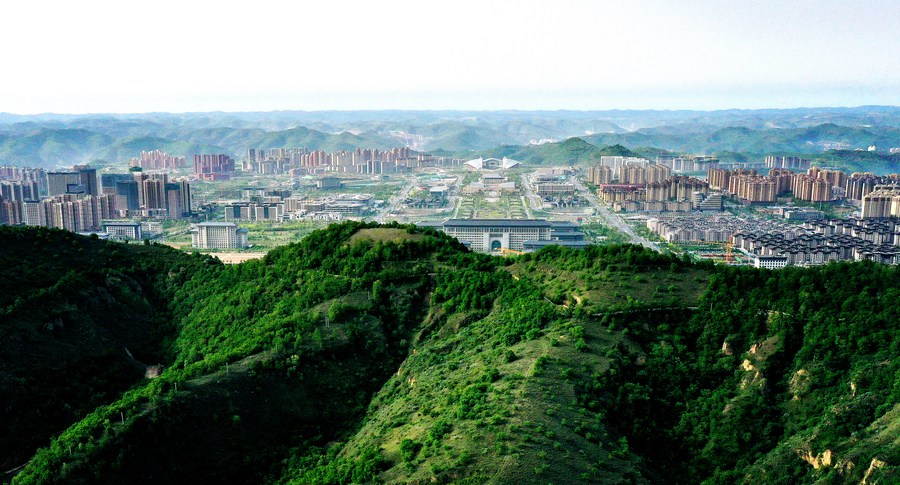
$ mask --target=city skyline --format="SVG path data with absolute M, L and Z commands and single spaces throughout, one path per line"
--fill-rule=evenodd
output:
M 511 5 L 468 1 L 426 6 L 406 0 L 285 6 L 269 1 L 256 2 L 252 10 L 227 8 L 204 2 L 162 2 L 149 9 L 95 0 L 85 3 L 56 5 L 52 16 L 41 6 L 22 3 L 9 7 L 13 22 L 0 32 L 12 74 L 0 82 L 0 111 L 20 114 L 55 113 L 401 109 L 439 110 L 680 109 L 779 108 L 899 104 L 900 96 L 900 58 L 892 27 L 900 22 L 900 4 L 886 0 L 720 3 L 705 0 L 675 3 L 659 1 L 623 2 L 522 2 Z

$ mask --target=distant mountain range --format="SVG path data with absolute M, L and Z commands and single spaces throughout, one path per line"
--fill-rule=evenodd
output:
M 669 111 L 506 111 L 484 112 L 452 111 L 394 111 L 223 113 L 153 113 L 129 115 L 14 115 L 0 113 L 0 164 L 41 166 L 49 168 L 99 160 L 117 164 L 139 155 L 142 150 L 162 149 L 174 155 L 189 156 L 202 152 L 228 153 L 240 157 L 249 148 L 300 147 L 330 151 L 361 147 L 386 148 L 406 145 L 415 150 L 464 157 L 505 155 L 533 163 L 581 162 L 595 157 L 603 147 L 619 145 L 640 154 L 659 149 L 677 153 L 722 154 L 731 159 L 754 158 L 773 153 L 825 156 L 827 150 L 859 150 L 874 146 L 882 153 L 891 147 L 900 147 L 900 107 L 861 107 L 781 110 Z
M 643 146 L 652 146 L 674 151 L 706 154 L 722 151 L 729 151 L 756 154 L 780 152 L 815 154 L 830 149 L 866 149 L 871 146 L 884 148 L 900 146 L 900 129 L 893 127 L 874 127 L 840 126 L 833 123 L 827 123 L 810 127 L 753 129 L 739 126 L 722 128 L 711 131 L 699 131 L 691 133 L 672 133 L 664 127 L 641 130 L 624 134 L 598 134 L 585 137 L 586 141 L 600 145 L 619 144 L 632 147 Z

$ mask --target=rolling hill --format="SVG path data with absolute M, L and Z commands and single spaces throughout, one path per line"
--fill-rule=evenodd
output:
M 174 141 L 162 138 L 145 136 L 146 137 L 130 138 L 124 139 L 111 145 L 90 153 L 87 157 L 92 160 L 119 161 L 125 161 L 135 158 L 139 158 L 141 151 L 147 151 L 160 150 L 175 156 L 184 156 L 191 160 L 192 154 L 209 153 L 224 153 L 228 151 L 218 146 L 198 144 L 187 141 Z
M 578 138 L 597 147 L 620 145 L 634 151 L 643 146 L 678 153 L 718 155 L 729 160 L 754 159 L 773 153 L 823 157 L 828 150 L 864 150 L 874 145 L 882 155 L 891 147 L 900 147 L 900 108 L 871 106 L 854 108 L 816 108 L 788 110 L 664 111 L 615 110 L 611 111 L 331 111 L 316 112 L 286 111 L 259 113 L 150 113 L 130 115 L 0 115 L 0 164 L 36 165 L 45 167 L 68 166 L 100 158 L 112 163 L 136 156 L 142 148 L 166 148 L 173 154 L 191 156 L 195 150 L 214 150 L 242 157 L 248 148 L 305 147 L 318 150 L 350 150 L 361 147 L 392 148 L 404 142 L 398 133 L 414 135 L 417 150 L 472 158 L 485 154 L 507 153 L 536 164 L 555 157 L 570 162 L 589 160 L 586 153 L 528 147 L 532 141 Z M 862 168 L 881 173 L 887 170 L 883 165 Z M 155 138 L 161 146 L 150 147 Z
M 828 148 L 843 147 L 851 149 L 865 149 L 873 145 L 881 148 L 900 146 L 900 129 L 885 127 L 871 127 L 867 128 L 840 126 L 830 123 L 810 127 L 796 128 L 775 128 L 755 129 L 739 126 L 721 128 L 711 131 L 673 133 L 657 129 L 639 130 L 635 132 L 623 134 L 600 134 L 584 137 L 590 143 L 607 145 L 616 143 L 631 147 L 644 146 L 657 147 L 672 151 L 699 154 L 711 154 L 718 151 L 729 151 L 757 155 L 779 152 L 814 155 L 821 154 Z
M 587 163 L 599 161 L 601 156 L 639 156 L 638 154 L 620 145 L 601 147 L 590 144 L 583 139 L 575 137 L 559 142 L 519 146 L 504 146 L 472 153 L 454 153 L 453 156 L 470 157 L 487 157 L 499 158 L 506 157 L 525 162 L 530 165 L 582 165 Z
M 469 253 L 457 241 L 425 228 L 345 223 L 312 234 L 299 243 L 273 250 L 262 260 L 227 267 L 196 256 L 176 256 L 169 248 L 120 245 L 34 228 L 0 228 L 4 241 L 19 241 L 12 251 L 0 244 L 1 256 L 35 258 L 21 244 L 39 238 L 42 252 L 64 258 L 2 294 L 4 341 L 50 339 L 44 318 L 9 326 L 9 315 L 39 314 L 49 307 L 75 315 L 93 315 L 89 297 L 71 309 L 75 296 L 111 288 L 109 277 L 131 278 L 147 299 L 108 289 L 121 313 L 156 307 L 162 373 L 96 397 L 86 415 L 68 416 L 69 426 L 35 451 L 33 443 L 18 442 L 25 430 L 8 429 L 4 447 L 31 460 L 4 476 L 14 483 L 222 483 L 816 483 L 895 483 L 900 477 L 900 397 L 897 299 L 900 295 L 900 269 L 857 262 L 775 271 L 696 264 L 634 246 L 593 247 L 579 252 L 554 247 L 510 260 Z M 17 422 L 30 410 L 16 404 L 42 395 L 34 367 L 9 357 L 8 345 L 0 356 L 0 377 L 17 371 L 20 392 L 0 387 L 9 418 Z M 64 265 L 92 267 L 107 279 L 82 279 L 69 286 L 54 285 L 53 276 Z M 120 319 L 94 320 L 95 328 L 122 331 Z M 52 331 L 64 336 L 75 320 L 70 317 Z M 48 370 L 64 369 L 54 360 L 42 359 Z M 74 343 L 93 338 L 75 331 Z M 50 407 L 65 400 L 46 396 Z
M 114 139 L 110 136 L 79 129 L 45 129 L 41 128 L 20 134 L 5 134 L 0 131 L 0 163 L 29 166 L 42 166 L 46 167 L 67 166 L 86 161 L 85 156 L 113 143 Z

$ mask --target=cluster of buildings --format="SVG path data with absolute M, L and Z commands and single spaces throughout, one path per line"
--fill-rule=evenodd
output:
M 100 221 L 113 215 L 114 203 L 111 197 L 100 194 L 96 170 L 84 165 L 76 165 L 71 172 L 46 172 L 39 170 L 5 168 L 3 177 L 10 177 L 0 185 L 0 223 L 11 224 L 21 224 L 60 228 L 78 232 L 85 232 L 100 229 Z
M 765 168 L 779 168 L 799 170 L 806 170 L 810 168 L 811 160 L 798 157 L 786 156 L 765 156 Z
M 718 168 L 720 162 L 718 158 L 713 156 L 708 156 L 691 155 L 687 156 L 660 156 L 656 157 L 656 164 L 666 166 L 670 168 L 675 172 L 679 173 L 690 172 L 705 172 L 711 168 Z
M 718 160 L 711 157 L 659 157 L 654 164 L 645 158 L 613 156 L 605 156 L 600 159 L 600 164 L 587 168 L 587 180 L 598 187 L 597 194 L 599 199 L 610 205 L 615 211 L 632 212 L 636 211 L 659 212 L 684 212 L 697 210 L 721 211 L 722 207 L 722 198 L 716 194 L 710 194 L 710 187 L 708 183 L 697 178 L 683 175 L 674 175 L 675 172 L 683 172 L 696 171 L 698 167 L 717 166 Z
M 675 175 L 661 181 L 638 185 L 612 184 L 599 186 L 597 193 L 599 199 L 607 203 L 616 211 L 682 212 L 696 210 L 703 210 L 720 211 L 722 207 L 722 198 L 720 194 L 710 194 L 708 183 L 693 177 Z
M 87 232 L 100 230 L 102 220 L 107 219 L 114 216 L 114 202 L 112 198 L 106 195 L 96 196 L 85 196 L 73 194 L 66 194 L 37 200 L 14 202 L 4 200 L 0 201 L 0 223 L 15 224 L 60 228 L 76 232 Z
M 368 174 L 389 174 L 408 173 L 417 168 L 457 165 L 463 164 L 463 160 L 412 153 L 408 147 L 400 147 L 387 150 L 368 148 L 358 148 L 352 151 L 344 150 L 329 152 L 304 148 L 291 148 L 249 149 L 241 167 L 244 172 L 263 174 L 287 174 L 300 175 L 325 172 Z
M 670 242 L 689 243 L 730 243 L 736 249 L 752 257 L 756 266 L 774 268 L 790 265 L 812 265 L 845 260 L 871 260 L 888 264 L 900 264 L 900 221 L 863 219 L 823 220 L 809 220 L 800 225 L 770 220 L 746 219 L 728 215 L 719 215 L 707 218 L 699 217 L 655 218 L 647 221 L 647 228 Z
M 646 173 L 650 182 L 662 180 L 669 177 L 672 173 L 703 172 L 711 168 L 719 167 L 719 161 L 716 157 L 690 155 L 692 156 L 657 156 L 654 163 L 647 159 L 638 157 L 612 156 L 602 156 L 598 165 L 591 167 L 592 174 L 589 173 L 589 180 L 596 185 L 615 182 L 627 183 L 624 179 L 635 176 L 628 174 L 629 167 L 640 167 L 648 169 Z M 595 182 L 590 177 L 597 177 Z M 608 171 L 601 167 L 607 167 Z M 604 176 L 608 181 L 604 182 Z
M 36 168 L 12 166 L 0 166 L 0 181 L 37 181 L 45 186 L 46 186 L 46 171 L 40 168 Z
M 142 151 L 139 158 L 133 158 L 129 164 L 133 167 L 139 167 L 144 170 L 161 170 L 183 168 L 187 166 L 185 157 L 177 157 L 157 149 L 149 152 Z
M 584 240 L 584 235 L 576 224 L 570 222 L 552 221 L 541 219 L 450 219 L 442 222 L 422 223 L 421 226 L 433 227 L 455 238 L 473 251 L 482 252 L 500 252 L 504 251 L 523 252 L 533 251 L 549 245 L 555 245 L 578 248 L 591 244 Z
M 758 174 L 756 170 L 740 169 L 733 170 L 717 169 L 710 169 L 708 173 L 708 181 L 712 188 L 719 189 L 742 200 L 747 203 L 771 203 L 776 202 L 778 197 L 790 194 L 797 200 L 813 202 L 826 202 L 834 200 L 833 183 L 840 183 L 840 179 L 843 172 L 827 170 L 823 170 L 813 167 L 806 174 L 794 172 L 788 169 L 780 168 L 772 168 L 766 176 Z
M 810 167 L 810 160 L 798 157 L 768 156 L 764 159 L 768 172 L 765 176 L 754 169 L 745 168 L 721 169 L 717 159 L 709 157 L 659 157 L 654 164 L 647 159 L 631 157 L 601 157 L 601 164 L 587 168 L 587 180 L 598 186 L 598 197 L 618 211 L 662 211 L 721 210 L 721 198 L 735 197 L 747 204 L 767 204 L 777 202 L 779 197 L 791 196 L 795 200 L 809 202 L 829 202 L 846 198 L 863 202 L 863 216 L 873 218 L 900 217 L 900 198 L 895 199 L 896 186 L 900 186 L 900 174 L 877 176 L 871 173 L 854 173 L 849 175 L 843 171 Z M 671 174 L 683 171 L 694 171 L 706 166 L 707 181 Z M 877 192 L 870 197 L 866 196 L 877 188 Z
M 668 242 L 677 243 L 718 242 L 724 243 L 729 242 L 732 235 L 738 232 L 753 232 L 760 233 L 800 231 L 799 226 L 778 221 L 758 219 L 746 219 L 724 214 L 717 214 L 709 217 L 696 216 L 664 217 L 652 218 L 647 221 L 647 228 Z
M 192 212 L 191 193 L 191 187 L 186 178 L 172 179 L 165 173 L 145 173 L 136 171 L 128 174 L 101 174 L 102 194 L 113 196 L 115 200 L 115 212 L 118 217 L 142 217 L 176 219 L 190 216 Z
M 374 194 L 353 194 L 339 193 L 322 196 L 308 196 L 292 195 L 288 192 L 264 190 L 243 189 L 243 200 L 224 205 L 225 221 L 271 221 L 276 222 L 288 220 L 312 220 L 337 221 L 349 217 L 363 216 L 370 213 L 375 204 Z
M 219 180 L 228 180 L 234 175 L 235 169 L 235 165 L 234 161 L 230 156 L 223 154 L 198 154 L 194 156 L 194 172 L 197 179 L 214 181 Z
M 26 181 L 20 180 L 12 181 L 0 180 L 0 198 L 9 201 L 15 201 L 36 200 L 40 198 L 41 190 L 38 181 Z
M 90 196 L 95 196 L 99 194 L 99 188 L 96 169 L 90 167 L 85 165 L 75 165 L 72 171 L 60 172 L 47 172 L 48 188 L 48 196 L 54 196 L 68 194 L 82 194 Z
M 139 172 L 124 174 L 103 174 L 99 179 L 96 169 L 83 165 L 77 165 L 70 171 L 48 172 L 38 169 L 25 169 L 6 167 L 1 172 L 4 179 L 0 184 L 0 223 L 29 225 L 60 228 L 76 232 L 100 231 L 105 220 L 123 217 L 181 218 L 191 214 L 190 187 L 186 180 L 170 181 L 165 174 L 146 174 Z
M 604 185 L 616 183 L 624 185 L 640 185 L 651 183 L 660 182 L 672 176 L 673 170 L 670 166 L 657 163 L 652 165 L 647 159 L 631 157 L 617 157 L 603 156 L 599 165 L 592 166 L 587 169 L 587 180 L 596 185 Z
M 861 216 L 864 218 L 882 219 L 883 218 L 900 218 L 900 183 L 889 185 L 879 185 L 862 197 L 862 203 Z
M 711 189 L 721 190 L 750 204 L 776 202 L 778 197 L 790 195 L 797 200 L 811 202 L 828 202 L 842 198 L 861 200 L 877 186 L 892 184 L 900 184 L 900 175 L 879 176 L 869 173 L 854 173 L 848 176 L 845 172 L 838 170 L 821 169 L 817 167 L 810 167 L 806 173 L 797 173 L 788 168 L 770 168 L 768 175 L 760 175 L 756 170 L 742 169 L 729 170 L 717 168 L 708 170 L 708 181 Z
M 770 268 L 788 265 L 809 265 L 822 264 L 832 261 L 853 260 L 857 261 L 868 260 L 886 264 L 900 264 L 900 222 L 887 220 L 881 221 L 857 219 L 833 220 L 809 221 L 796 230 L 784 232 L 737 232 L 731 237 L 734 247 L 756 257 L 764 257 Z
M 517 190 L 516 183 L 500 173 L 488 172 L 481 175 L 480 179 L 467 185 L 462 189 L 462 193 L 467 194 L 472 194 L 482 192 L 494 192 L 513 191 Z
M 850 175 L 845 182 L 845 194 L 846 198 L 856 200 L 862 200 L 864 196 L 873 191 L 877 185 L 896 185 L 900 184 L 900 174 L 893 174 L 885 176 L 879 176 L 869 172 L 861 173 L 857 172 Z
M 47 173 L 44 169 L 7 166 L 5 167 L 0 167 L 0 196 L 7 200 L 36 200 L 42 195 L 47 193 L 48 187 L 48 180 Z

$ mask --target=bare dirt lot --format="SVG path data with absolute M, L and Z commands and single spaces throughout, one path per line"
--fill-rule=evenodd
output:
M 209 253 L 210 255 L 215 257 L 227 264 L 238 264 L 250 260 L 262 258 L 266 254 L 264 253 L 233 252 L 235 253 Z

